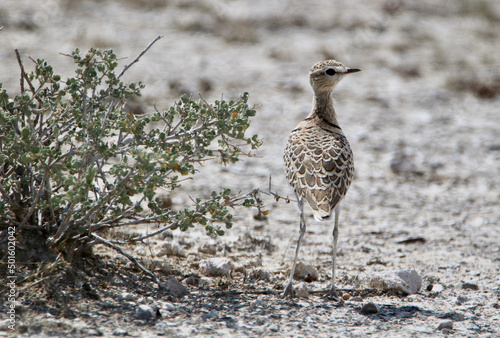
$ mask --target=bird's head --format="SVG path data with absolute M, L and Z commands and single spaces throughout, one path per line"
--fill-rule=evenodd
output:
M 326 60 L 317 63 L 310 69 L 309 75 L 310 83 L 316 93 L 321 92 L 331 92 L 337 83 L 347 75 L 356 72 L 360 71 L 360 69 L 354 68 L 349 68 L 342 64 L 342 63 L 335 60 Z

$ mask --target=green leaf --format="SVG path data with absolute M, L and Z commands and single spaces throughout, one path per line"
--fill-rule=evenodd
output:
M 30 135 L 30 131 L 29 127 L 26 127 L 22 129 L 21 134 L 22 137 L 25 142 L 29 140 Z
M 30 155 L 32 154 L 26 153 L 21 156 L 20 161 L 21 163 L 26 165 L 27 164 L 31 163 L 33 160 L 32 156 Z

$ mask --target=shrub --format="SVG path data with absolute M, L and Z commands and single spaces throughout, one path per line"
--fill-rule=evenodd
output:
M 75 75 L 63 81 L 43 59 L 34 60 L 34 70 L 27 74 L 18 53 L 18 60 L 21 70 L 21 93 L 11 98 L 0 83 L 0 230 L 5 231 L 8 226 L 15 226 L 17 240 L 27 249 L 43 247 L 54 254 L 59 252 L 70 258 L 87 250 L 90 242 L 98 240 L 111 244 L 100 235 L 100 230 L 126 225 L 142 223 L 158 223 L 164 225 L 155 234 L 167 229 L 179 228 L 184 231 L 197 224 L 203 225 L 210 234 L 223 235 L 225 228 L 231 228 L 232 217 L 228 207 L 261 205 L 255 192 L 235 197 L 228 188 L 212 193 L 211 198 L 196 197 L 192 207 L 174 211 L 161 197 L 158 191 L 171 193 L 180 186 L 183 178 L 198 174 L 198 162 L 216 158 L 225 164 L 237 162 L 241 155 L 248 155 L 241 147 L 257 148 L 261 143 L 256 134 L 248 138 L 245 133 L 255 112 L 248 104 L 248 94 L 244 93 L 235 100 L 220 100 L 210 104 L 202 99 L 197 101 L 185 95 L 173 106 L 166 110 L 140 115 L 126 109 L 125 101 L 140 95 L 143 83 L 123 83 L 120 76 L 146 52 L 156 39 L 131 64 L 127 65 L 119 75 L 115 73 L 118 63 L 116 55 L 110 50 L 90 49 L 86 54 L 76 50 L 70 55 L 76 66 Z

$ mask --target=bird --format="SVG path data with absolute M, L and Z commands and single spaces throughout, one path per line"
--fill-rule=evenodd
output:
M 300 221 L 300 231 L 293 262 L 288 283 L 282 295 L 284 297 L 294 298 L 293 279 L 301 242 L 306 230 L 306 225 L 303 207 L 305 202 L 311 207 L 314 218 L 318 221 L 331 220 L 334 211 L 332 280 L 330 288 L 326 294 L 326 298 L 339 300 L 339 296 L 335 286 L 335 275 L 340 203 L 345 196 L 352 182 L 355 170 L 352 150 L 348 141 L 339 124 L 333 104 L 332 90 L 346 75 L 361 71 L 357 68 L 348 68 L 338 61 L 334 60 L 325 60 L 315 64 L 309 71 L 309 80 L 314 93 L 312 109 L 308 116 L 292 130 L 286 144 L 283 156 L 286 178 L 294 190 L 298 205 Z

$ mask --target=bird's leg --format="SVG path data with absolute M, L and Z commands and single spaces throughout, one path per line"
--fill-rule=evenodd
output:
M 289 281 L 283 293 L 283 298 L 288 297 L 293 298 L 294 296 L 293 283 L 293 279 L 294 275 L 299 251 L 302 238 L 305 234 L 306 226 L 303 211 L 303 205 L 301 200 L 297 197 L 300 216 L 300 232 L 295 252 L 294 260 L 290 274 Z
M 338 232 L 338 224 L 340 209 L 340 205 L 337 205 L 335 209 L 335 220 L 333 232 L 333 241 L 332 274 L 332 279 L 330 291 L 323 297 L 338 300 L 339 298 L 335 285 L 335 279 L 336 257 L 337 250 Z

